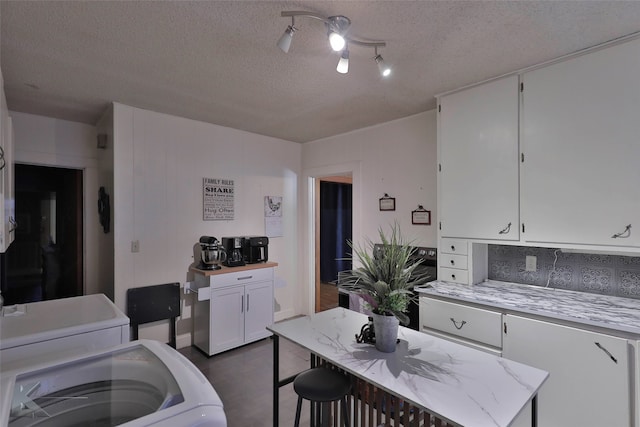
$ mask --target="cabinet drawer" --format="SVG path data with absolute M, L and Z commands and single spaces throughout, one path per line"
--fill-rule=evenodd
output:
M 420 301 L 420 330 L 432 330 L 499 348 L 502 346 L 502 313 L 432 299 L 422 297 Z
M 443 238 L 441 241 L 440 252 L 444 254 L 444 253 L 464 255 L 468 255 L 468 245 L 466 240 L 453 239 Z
M 466 270 L 468 267 L 468 257 L 465 255 L 461 255 L 444 253 L 439 256 L 439 262 L 440 266 L 445 268 L 464 269 Z
M 246 270 L 210 276 L 210 285 L 215 288 L 243 284 L 265 281 L 273 281 L 273 268 L 262 268 L 258 269 Z
M 466 270 L 448 268 L 440 267 L 439 272 L 438 279 L 440 280 L 458 283 L 463 284 L 468 284 L 468 271 Z

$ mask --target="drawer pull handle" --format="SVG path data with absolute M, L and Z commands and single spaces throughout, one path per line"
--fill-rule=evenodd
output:
M 451 249 L 454 253 L 455 251 L 455 246 L 453 245 L 451 245 Z
M 452 274 L 451 276 L 454 281 L 456 278 L 455 274 Z
M 250 279 L 253 277 L 251 276 L 245 276 L 243 277 L 238 277 L 237 280 L 245 280 Z
M 450 260 L 451 265 L 455 265 L 455 261 L 454 260 Z
M 617 359 L 603 346 L 598 342 L 594 342 L 595 345 L 609 356 L 613 362 L 618 363 Z
M 612 237 L 613 238 L 626 238 L 630 237 L 631 233 L 631 224 L 628 224 L 625 228 L 625 230 L 621 232 L 613 234 Z
M 499 234 L 507 234 L 511 231 L 510 230 L 512 224 L 510 221 L 507 226 L 503 229 L 499 231 Z
M 456 329 L 460 330 L 466 323 L 464 320 L 460 322 L 460 326 L 458 326 L 458 324 L 454 318 L 450 318 L 450 319 L 456 328 Z

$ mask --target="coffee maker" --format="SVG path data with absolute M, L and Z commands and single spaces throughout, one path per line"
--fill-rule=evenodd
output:
M 224 249 L 216 238 L 211 236 L 201 236 L 199 242 L 201 249 L 201 261 L 198 268 L 204 270 L 216 270 L 221 268 L 220 264 L 226 260 L 226 253 Z
M 243 252 L 245 263 L 250 264 L 264 262 L 268 261 L 268 247 L 269 239 L 265 236 L 245 236 L 243 244 Z
M 244 237 L 222 237 L 222 245 L 227 253 L 227 257 L 224 265 L 229 267 L 244 266 L 245 262 L 243 253 L 243 249 Z

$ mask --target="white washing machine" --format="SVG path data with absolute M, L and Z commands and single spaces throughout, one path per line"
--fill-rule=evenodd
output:
M 0 425 L 12 427 L 81 426 L 114 426 L 118 425 L 130 427 L 151 426 L 176 427 L 196 426 L 205 427 L 227 427 L 226 418 L 221 400 L 207 379 L 189 360 L 168 345 L 149 340 L 139 340 L 96 352 L 59 360 L 53 363 L 37 365 L 4 372 L 0 375 Z
M 0 371 L 8 370 L 52 360 L 58 357 L 66 357 L 110 347 L 129 341 L 130 327 L 129 318 L 102 293 L 83 296 L 66 298 L 4 307 L 0 313 Z

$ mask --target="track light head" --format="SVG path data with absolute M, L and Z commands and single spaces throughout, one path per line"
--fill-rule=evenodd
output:
M 277 45 L 283 52 L 288 53 L 292 42 L 293 34 L 298 29 L 294 27 L 292 21 L 292 25 L 289 25 L 282 36 L 280 38 L 277 43 Z
M 386 77 L 390 75 L 391 73 L 391 68 L 385 64 L 384 60 L 380 54 L 377 54 L 374 59 L 378 66 L 379 71 L 382 77 Z
M 339 15 L 341 16 L 334 16 L 327 18 L 327 24 L 329 35 L 329 41 L 331 46 L 333 50 L 337 52 L 341 51 L 345 48 L 346 42 L 345 36 L 350 26 L 351 22 L 349 18 Z
M 349 65 L 349 52 L 347 47 L 345 47 L 342 52 L 340 59 L 337 65 L 336 71 L 339 73 L 343 74 L 347 74 L 348 73 Z

